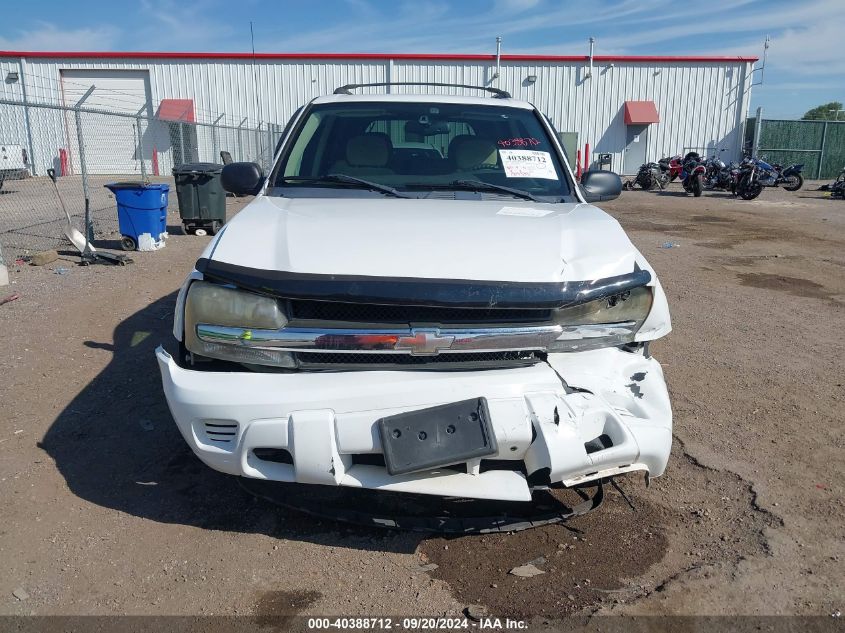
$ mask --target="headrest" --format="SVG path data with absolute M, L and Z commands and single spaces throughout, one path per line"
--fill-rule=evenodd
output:
M 450 142 L 449 149 L 449 157 L 457 168 L 462 170 L 471 169 L 483 164 L 496 164 L 496 146 L 492 141 L 472 135 L 458 135 Z
M 351 166 L 382 167 L 387 166 L 392 150 L 392 144 L 388 135 L 383 133 L 368 133 L 353 137 L 348 142 L 346 148 L 346 162 Z

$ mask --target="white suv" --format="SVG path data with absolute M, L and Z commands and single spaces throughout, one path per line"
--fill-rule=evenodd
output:
M 671 330 L 666 298 L 654 272 L 614 219 L 588 202 L 618 197 L 622 182 L 611 172 L 588 172 L 578 186 L 549 120 L 531 105 L 494 90 L 495 98 L 436 95 L 354 95 L 345 87 L 302 108 L 289 123 L 268 177 L 254 163 L 234 163 L 223 169 L 224 187 L 237 194 L 258 194 L 210 243 L 179 292 L 174 324 L 179 354 L 156 350 L 167 400 L 182 435 L 203 462 L 220 471 L 251 478 L 473 498 L 530 502 L 533 488 L 579 485 L 634 471 L 662 475 L 670 453 L 672 413 L 661 367 L 648 353 L 648 343 Z

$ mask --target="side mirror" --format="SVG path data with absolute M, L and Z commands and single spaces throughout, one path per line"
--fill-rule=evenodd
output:
M 224 166 L 221 175 L 221 180 L 223 188 L 227 191 L 236 195 L 256 195 L 260 190 L 264 180 L 264 176 L 260 166 L 258 164 L 250 162 L 235 162 Z
M 623 185 L 620 177 L 614 172 L 602 170 L 586 171 L 582 176 L 581 183 L 582 192 L 586 201 L 589 202 L 608 201 L 617 198 L 621 193 Z

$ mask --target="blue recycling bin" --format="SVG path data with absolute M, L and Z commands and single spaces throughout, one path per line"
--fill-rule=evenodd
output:
M 164 247 L 167 234 L 167 215 L 169 184 L 150 184 L 139 182 L 117 182 L 103 185 L 114 193 L 116 199 L 121 243 L 124 250 L 152 251 Z

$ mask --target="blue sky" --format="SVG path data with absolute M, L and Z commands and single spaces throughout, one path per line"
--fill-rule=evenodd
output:
M 370 52 L 493 53 L 496 35 L 503 35 L 503 53 L 587 54 L 587 37 L 597 37 L 596 54 L 694 55 L 699 54 L 761 56 L 764 36 L 772 36 L 764 86 L 754 86 L 752 107 L 763 106 L 767 118 L 793 118 L 819 103 L 845 100 L 845 56 L 843 52 L 843 0 L 710 0 L 706 2 L 651 2 L 647 0 L 602 0 L 579 2 L 556 0 L 320 0 L 316 1 L 208 0 L 135 0 L 124 3 L 111 0 L 41 0 L 36 3 L 4 1 L 0 26 L 0 50 L 249 51 L 249 20 L 254 21 L 257 52 Z

